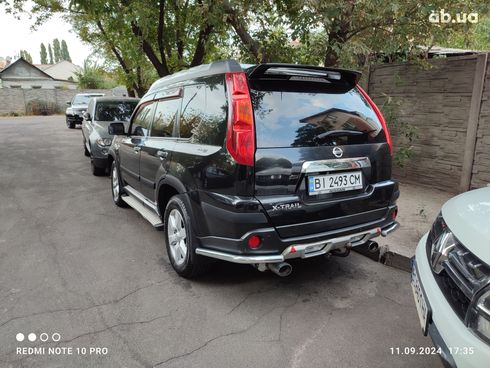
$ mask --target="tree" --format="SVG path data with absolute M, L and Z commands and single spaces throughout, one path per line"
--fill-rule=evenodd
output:
M 51 44 L 48 44 L 48 48 L 49 60 L 49 64 L 54 64 L 53 53 L 52 49 Z
M 19 58 L 20 57 L 29 62 L 32 63 L 32 56 L 25 50 L 21 50 L 19 54 Z
M 53 41 L 53 46 L 54 60 L 56 64 L 62 60 L 61 52 L 61 48 L 59 40 L 56 37 Z
M 0 3 L 10 4 L 12 10 L 21 10 L 24 4 L 34 4 L 31 10 L 39 25 L 54 14 L 61 14 L 73 27 L 82 40 L 89 43 L 107 60 L 107 64 L 126 83 L 127 87 L 140 95 L 148 86 L 147 78 L 162 76 L 218 58 L 231 57 L 250 63 L 277 61 L 363 68 L 368 62 L 406 60 L 420 56 L 420 45 L 429 47 L 449 39 L 460 40 L 460 36 L 474 25 L 436 24 L 429 21 L 432 12 L 445 8 L 460 12 L 478 12 L 481 19 L 487 14 L 488 6 L 486 0 L 433 0 L 429 4 L 414 0 L 364 0 L 187 0 L 173 1 L 157 0 L 150 2 L 139 0 L 48 0 L 0 0 Z M 63 52 L 58 40 L 54 40 L 55 61 L 59 61 Z M 483 36 L 480 43 L 487 42 Z M 486 34 L 483 26 L 481 35 Z
M 70 62 L 72 61 L 68 50 L 67 44 L 65 40 L 62 40 L 61 45 L 61 60 L 65 60 Z
M 105 71 L 96 64 L 98 63 L 86 59 L 81 70 L 75 73 L 78 83 L 79 88 L 84 89 L 104 89 L 111 88 L 115 87 L 114 83 L 108 77 Z
M 48 64 L 48 61 L 46 48 L 44 44 L 42 43 L 41 42 L 40 49 L 40 63 L 43 64 Z
M 89 3 L 80 0 L 48 2 L 39 0 L 34 2 L 33 13 L 41 20 L 45 20 L 55 13 L 61 13 L 78 29 L 78 33 L 90 34 L 95 37 L 87 40 L 93 44 L 104 45 L 104 49 L 109 50 L 120 63 L 127 64 L 122 55 L 121 49 L 131 59 L 132 65 L 142 52 L 154 68 L 159 76 L 164 76 L 184 68 L 201 64 L 206 60 L 208 47 L 216 40 L 216 35 L 224 30 L 224 25 L 222 21 L 222 13 L 219 0 L 203 1 L 205 0 L 170 2 L 163 0 L 157 1 L 150 6 L 138 0 L 110 1 L 95 0 Z M 122 64 L 119 66 L 127 72 L 131 71 Z
M 467 35 L 469 26 L 475 28 L 474 24 L 435 24 L 430 21 L 430 14 L 441 9 L 455 9 L 455 12 L 478 13 L 482 19 L 488 12 L 488 1 L 450 0 L 432 0 L 430 4 L 414 0 L 395 0 L 388 2 L 381 0 L 356 1 L 352 0 L 278 0 L 273 2 L 266 0 L 244 1 L 234 1 L 222 0 L 226 20 L 236 34 L 232 37 L 231 56 L 240 55 L 250 62 L 281 61 L 288 58 L 290 62 L 321 64 L 328 66 L 339 65 L 350 67 L 362 67 L 367 63 L 376 62 L 378 58 L 384 61 L 405 60 L 421 56 L 419 46 L 430 46 L 443 43 L 454 34 Z

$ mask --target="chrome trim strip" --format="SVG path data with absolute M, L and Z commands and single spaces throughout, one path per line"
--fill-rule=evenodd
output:
M 336 159 L 326 160 L 310 161 L 306 161 L 302 164 L 301 173 L 311 173 L 327 171 L 336 171 L 352 169 L 360 169 L 372 166 L 368 157 L 358 157 L 356 158 L 350 158 Z
M 389 234 L 393 232 L 400 227 L 400 225 L 397 221 L 390 226 L 386 228 L 385 228 L 381 231 L 381 235 L 384 237 L 385 237 Z
M 235 255 L 217 251 L 201 248 L 197 248 L 196 251 L 197 254 L 214 258 L 235 263 L 246 264 L 272 263 L 278 263 L 283 261 L 284 259 L 282 255 L 262 256 L 247 256 Z

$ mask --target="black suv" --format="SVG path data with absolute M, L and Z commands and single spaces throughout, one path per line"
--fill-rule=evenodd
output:
M 390 233 L 398 227 L 396 200 L 399 195 L 397 183 L 391 179 L 391 140 L 381 112 L 358 84 L 359 72 L 302 65 L 277 64 L 241 65 L 234 61 L 219 61 L 180 72 L 156 81 L 140 102 L 132 116 L 128 133 L 120 123 L 111 123 L 109 132 L 116 135 L 109 152 L 112 163 L 112 193 L 117 206 L 129 204 L 156 227 L 164 227 L 168 255 L 176 273 L 190 278 L 200 271 L 207 257 L 255 266 L 261 271 L 268 269 L 283 277 L 293 270 L 287 260 L 327 254 L 347 255 L 352 247 L 367 243 L 376 246 L 372 238 Z

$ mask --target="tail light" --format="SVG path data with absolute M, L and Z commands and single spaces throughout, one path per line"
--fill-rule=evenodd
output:
M 361 87 L 358 83 L 357 87 L 361 94 L 367 101 L 375 113 L 382 126 L 385 133 L 387 143 L 388 143 L 390 151 L 390 154 L 392 154 L 393 150 L 392 140 L 385 120 L 380 110 L 377 106 L 369 96 Z
M 237 163 L 249 166 L 254 166 L 255 141 L 254 120 L 250 94 L 248 86 L 246 73 L 240 72 L 236 73 L 226 73 L 225 75 L 229 105 L 228 118 L 228 123 L 226 137 L 226 147 L 228 151 Z

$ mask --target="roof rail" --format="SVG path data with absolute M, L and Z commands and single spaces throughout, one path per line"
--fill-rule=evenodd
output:
M 234 60 L 213 61 L 213 63 L 201 65 L 166 76 L 154 82 L 147 93 L 148 94 L 152 93 L 165 87 L 183 81 L 200 77 L 231 72 L 239 72 L 243 71 L 240 65 Z

